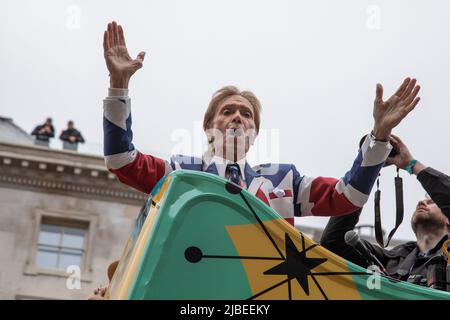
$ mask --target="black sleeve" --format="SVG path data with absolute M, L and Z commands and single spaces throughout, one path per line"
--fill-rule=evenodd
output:
M 347 232 L 354 229 L 359 220 L 360 215 L 362 210 L 362 208 L 352 213 L 347 215 L 332 217 L 329 220 L 323 232 L 321 237 L 320 244 L 330 250 L 340 255 L 340 253 L 346 249 L 347 245 L 345 244 L 344 237 Z
M 55 136 L 54 132 L 55 134 L 54 126 L 52 125 L 50 126 L 51 130 L 51 134 L 48 135 L 48 137 L 53 138 Z
M 39 133 L 39 131 L 42 127 L 43 126 L 39 125 L 35 127 L 31 134 L 32 135 L 38 135 Z
M 68 136 L 68 132 L 67 130 L 63 130 L 61 133 L 59 138 L 61 139 L 59 140 L 68 141 L 69 135 Z
M 331 217 L 328 222 L 322 234 L 320 242 L 321 245 L 334 253 L 352 262 L 367 268 L 367 264 L 363 258 L 350 246 L 345 243 L 344 237 L 347 232 L 354 229 L 359 220 L 362 208 L 353 213 L 342 216 Z
M 430 167 L 428 167 L 420 172 L 417 176 L 417 178 L 423 187 L 433 200 L 447 217 L 450 220 L 450 177 L 443 173 Z
M 84 143 L 85 141 L 82 135 L 81 136 L 81 132 L 77 131 L 77 141 L 81 143 Z
M 320 242 L 321 245 L 334 253 L 362 267 L 367 268 L 368 266 L 366 260 L 352 247 L 346 244 L 344 237 L 347 232 L 354 229 L 359 220 L 362 208 L 351 214 L 341 216 L 331 217 L 327 225 L 322 234 Z M 384 249 L 363 239 L 362 241 L 369 251 L 374 255 L 386 266 L 387 259 Z

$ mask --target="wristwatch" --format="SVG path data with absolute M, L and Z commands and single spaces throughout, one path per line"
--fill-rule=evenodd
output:
M 370 134 L 371 139 L 375 141 L 386 142 L 390 141 L 389 140 L 389 136 L 387 139 L 377 139 L 373 133 L 373 129 Z

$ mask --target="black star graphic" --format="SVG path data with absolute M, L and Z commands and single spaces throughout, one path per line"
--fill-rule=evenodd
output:
M 286 232 L 285 234 L 285 247 L 286 257 L 284 261 L 276 266 L 264 272 L 264 274 L 269 275 L 287 275 L 289 281 L 295 278 L 300 285 L 303 289 L 306 294 L 309 295 L 308 276 L 312 275 L 311 270 L 315 268 L 328 260 L 324 258 L 310 258 L 306 257 L 306 252 L 304 247 L 302 251 L 298 250 L 292 240 Z
M 306 257 L 307 251 L 315 248 L 319 244 L 313 244 L 306 249 L 305 239 L 302 233 L 298 232 L 299 236 L 301 237 L 302 251 L 299 251 L 287 233 L 285 233 L 285 255 L 276 243 L 270 231 L 264 224 L 261 219 L 245 197 L 240 187 L 230 183 L 226 185 L 226 190 L 232 194 L 240 196 L 247 206 L 255 218 L 264 233 L 270 241 L 277 252 L 278 256 L 272 257 L 250 256 L 237 256 L 204 254 L 200 248 L 193 246 L 186 249 L 184 253 L 185 259 L 191 263 L 200 263 L 204 259 L 225 259 L 248 260 L 262 260 L 269 261 L 273 260 L 282 261 L 278 265 L 262 273 L 265 275 L 286 275 L 287 279 L 266 288 L 247 299 L 250 300 L 255 299 L 287 283 L 289 300 L 292 300 L 291 284 L 291 280 L 296 279 L 307 295 L 309 295 L 308 277 L 310 276 L 321 293 L 325 300 L 329 299 L 317 280 L 316 276 L 324 276 L 329 277 L 343 275 L 354 275 L 367 276 L 371 273 L 361 272 L 329 272 L 329 271 L 317 273 L 311 271 L 328 260 L 325 258 L 310 258 Z

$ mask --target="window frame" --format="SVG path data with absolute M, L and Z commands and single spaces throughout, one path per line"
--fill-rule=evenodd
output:
M 47 210 L 36 207 L 33 217 L 33 233 L 30 242 L 29 251 L 24 273 L 27 275 L 47 275 L 68 278 L 71 274 L 67 273 L 65 269 L 49 268 L 38 266 L 36 262 L 38 249 L 39 238 L 42 224 L 49 225 L 54 225 L 64 227 L 73 227 L 82 228 L 86 230 L 83 246 L 83 252 L 80 263 L 81 279 L 82 282 L 92 282 L 93 273 L 92 266 L 92 258 L 93 240 L 95 237 L 98 219 L 96 215 L 89 213 L 83 212 Z
M 36 265 L 40 252 L 45 252 L 57 255 L 56 256 L 56 265 L 60 265 L 63 254 L 73 255 L 80 258 L 80 265 L 83 265 L 83 260 L 86 254 L 85 250 L 89 225 L 88 224 L 77 226 L 68 226 L 66 223 L 58 221 L 47 221 L 48 220 L 45 216 L 41 222 L 37 245 Z M 70 229 L 75 230 L 81 230 L 82 236 L 82 242 L 79 248 L 64 245 L 64 239 L 66 235 L 70 235 Z M 46 227 L 55 228 L 57 231 L 58 243 L 48 243 L 40 242 L 42 232 L 50 232 L 47 228 L 43 229 Z M 45 268 L 54 268 L 50 266 L 48 267 L 38 265 L 38 267 Z M 55 267 L 55 269 L 64 270 L 61 268 Z

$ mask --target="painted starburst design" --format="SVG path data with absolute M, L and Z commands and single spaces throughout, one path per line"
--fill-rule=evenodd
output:
M 192 263 L 197 263 L 204 259 L 228 259 L 251 260 L 280 261 L 279 263 L 262 272 L 261 276 L 269 277 L 278 276 L 286 277 L 285 279 L 266 288 L 260 291 L 248 298 L 249 300 L 257 298 L 286 284 L 287 282 L 288 296 L 290 301 L 292 298 L 292 281 L 296 282 L 308 297 L 311 291 L 309 279 L 311 279 L 320 292 L 323 298 L 328 300 L 328 297 L 316 277 L 324 276 L 355 275 L 367 275 L 367 273 L 359 272 L 314 272 L 316 268 L 327 262 L 327 258 L 308 257 L 308 252 L 319 244 L 313 244 L 306 248 L 305 238 L 301 232 L 297 231 L 301 245 L 300 250 L 295 244 L 289 233 L 284 233 L 284 253 L 276 243 L 273 236 L 252 207 L 239 188 L 233 186 L 227 185 L 226 190 L 233 194 L 238 194 L 252 213 L 264 233 L 265 236 L 270 242 L 277 253 L 276 257 L 253 256 L 238 256 L 204 254 L 200 248 L 196 247 L 190 247 L 185 250 L 185 256 L 186 260 Z

